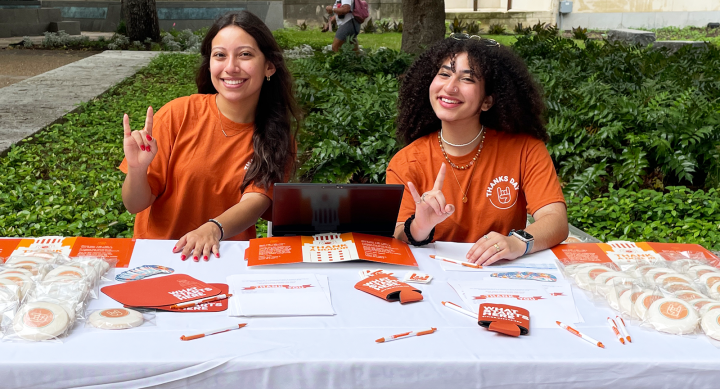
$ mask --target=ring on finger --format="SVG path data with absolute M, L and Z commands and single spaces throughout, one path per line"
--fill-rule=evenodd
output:
M 490 239 L 488 235 L 487 234 L 482 237 L 486 240 L 489 240 Z
M 496 253 L 502 251 L 502 250 L 497 243 L 492 246 L 495 247 L 496 251 Z
M 425 202 L 425 198 L 428 194 L 427 191 L 425 194 L 424 192 L 421 196 L 421 201 L 424 202 Z

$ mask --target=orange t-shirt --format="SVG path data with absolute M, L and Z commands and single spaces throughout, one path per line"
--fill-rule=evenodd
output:
M 431 190 L 443 161 L 448 167 L 442 190 L 448 204 L 453 204 L 456 210 L 450 217 L 436 226 L 434 237 L 435 241 L 475 242 L 487 233 L 493 231 L 506 235 L 513 229 L 523 229 L 526 225 L 526 213 L 533 214 L 539 209 L 548 204 L 565 201 L 551 158 L 543 142 L 528 135 L 509 134 L 487 128 L 484 143 L 467 195 L 468 203 L 462 203 L 463 194 L 468 187 L 472 169 L 458 170 L 447 164 L 439 145 L 437 131 L 418 139 L 398 152 L 392 159 L 387 170 L 386 183 L 406 185 L 397 222 L 404 222 L 415 213 L 415 203 L 407 187 L 407 181 L 413 182 L 419 193 Z M 465 156 L 449 158 L 458 166 L 467 165 L 475 155 L 475 150 Z M 456 174 L 459 186 L 451 170 Z
M 205 223 L 211 218 L 215 218 L 239 202 L 243 194 L 240 188 L 254 152 L 252 139 L 254 123 L 241 124 L 233 122 L 218 112 L 214 94 L 195 94 L 176 99 L 166 104 L 154 115 L 152 135 L 157 141 L 159 150 L 148 169 L 148 179 L 153 195 L 158 196 L 151 206 L 137 214 L 134 227 L 134 237 L 140 239 L 178 239 Z M 253 226 L 239 234 L 224 240 L 247 240 L 257 237 Z M 260 188 L 251 183 L 244 193 L 261 193 L 272 199 L 272 188 Z M 123 160 L 118 169 L 127 174 L 127 161 Z M 229 136 L 224 135 L 221 129 Z

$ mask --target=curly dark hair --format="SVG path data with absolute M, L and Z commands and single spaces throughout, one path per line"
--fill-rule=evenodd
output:
M 296 156 L 294 147 L 301 116 L 293 91 L 293 79 L 286 65 L 280 48 L 268 27 L 258 17 L 247 11 L 235 12 L 231 11 L 219 17 L 208 31 L 201 44 L 202 61 L 196 75 L 196 83 L 199 94 L 213 94 L 218 93 L 212 83 L 209 69 L 212 41 L 222 28 L 233 25 L 241 28 L 254 38 L 266 59 L 274 64 L 276 70 L 269 82 L 264 80 L 255 114 L 255 126 L 253 136 L 254 155 L 240 188 L 242 192 L 252 183 L 267 190 L 274 182 L 283 182 L 288 165 L 294 171 Z
M 485 80 L 485 94 L 493 97 L 494 104 L 489 110 L 482 113 L 480 117 L 480 123 L 489 128 L 510 133 L 525 133 L 545 142 L 549 139 L 545 126 L 544 115 L 545 107 L 540 86 L 535 82 L 523 60 L 508 48 L 501 46 L 490 46 L 487 40 L 468 39 L 462 40 L 448 38 L 441 41 L 420 55 L 409 68 L 400 87 L 398 103 L 397 137 L 406 144 L 440 129 L 442 123 L 435 114 L 429 100 L 429 87 L 444 61 L 461 53 L 467 53 L 471 68 L 477 77 Z

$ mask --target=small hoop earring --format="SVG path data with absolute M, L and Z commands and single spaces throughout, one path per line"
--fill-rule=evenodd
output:
M 270 76 L 268 76 L 266 77 L 267 81 L 270 81 Z

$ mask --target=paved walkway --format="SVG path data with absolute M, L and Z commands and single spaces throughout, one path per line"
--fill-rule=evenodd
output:
M 81 36 L 88 36 L 90 40 L 96 41 L 101 36 L 108 40 L 114 35 L 114 33 L 108 32 L 81 32 Z M 12 44 L 17 44 L 23 41 L 23 37 L 11 37 L 7 38 L 0 38 L 0 49 L 5 48 Z M 30 36 L 29 38 L 36 44 L 40 44 L 44 40 L 44 36 Z M 74 37 L 77 35 L 73 35 Z
M 81 103 L 95 98 L 148 64 L 159 52 L 137 51 L 105 51 L 105 52 L 80 60 L 0 89 L 0 155 L 4 155 L 12 144 L 36 133 L 73 110 Z

